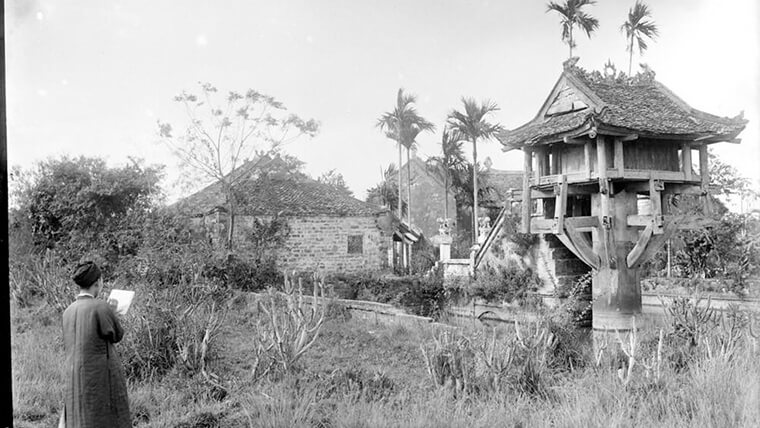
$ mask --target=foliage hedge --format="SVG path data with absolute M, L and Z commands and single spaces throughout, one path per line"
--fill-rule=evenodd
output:
M 439 317 L 442 313 L 447 301 L 447 293 L 443 283 L 442 271 L 436 269 L 427 274 L 419 274 L 402 276 L 384 275 L 374 272 L 367 272 L 356 274 L 336 274 L 329 277 L 326 282 L 333 285 L 337 297 L 345 299 L 375 301 L 375 302 L 392 304 L 403 308 L 416 315 L 434 317 Z

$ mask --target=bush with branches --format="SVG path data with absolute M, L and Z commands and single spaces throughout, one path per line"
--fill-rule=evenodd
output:
M 271 288 L 257 303 L 259 316 L 253 338 L 256 349 L 253 357 L 252 372 L 254 380 L 259 380 L 274 370 L 278 370 L 282 373 L 291 373 L 298 370 L 298 362 L 308 349 L 316 342 L 327 314 L 328 300 L 325 295 L 324 281 L 313 277 L 312 297 L 304 296 L 304 289 L 302 280 L 295 281 L 286 275 L 281 292 Z

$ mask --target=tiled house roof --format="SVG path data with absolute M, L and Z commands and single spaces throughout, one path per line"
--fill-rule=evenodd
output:
M 706 143 L 731 140 L 746 126 L 747 121 L 740 116 L 733 118 L 718 117 L 692 108 L 663 85 L 655 80 L 653 72 L 647 71 L 632 78 L 623 76 L 607 77 L 598 72 L 589 72 L 571 65 L 566 67 L 552 92 L 535 118 L 521 127 L 503 133 L 499 139 L 506 149 L 545 144 L 582 134 L 593 127 L 624 132 L 630 132 L 649 137 L 677 137 L 700 138 Z M 552 108 L 564 102 L 565 108 Z
M 238 200 L 237 214 L 242 215 L 269 216 L 275 215 L 295 217 L 314 216 L 373 216 L 385 210 L 352 197 L 328 185 L 308 178 L 301 175 L 284 172 L 267 172 L 265 168 L 258 168 L 253 172 L 247 172 L 251 176 L 237 185 Z M 224 211 L 225 197 L 220 183 L 215 182 L 200 191 L 181 200 L 170 207 L 188 215 L 198 216 L 217 211 Z M 239 173 L 238 169 L 231 174 Z

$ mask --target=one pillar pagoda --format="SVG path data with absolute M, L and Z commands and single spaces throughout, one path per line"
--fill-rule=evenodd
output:
M 685 194 L 700 195 L 704 208 L 708 210 L 708 145 L 720 142 L 739 143 L 737 137 L 748 122 L 741 117 L 723 118 L 694 109 L 654 79 L 654 73 L 647 69 L 632 78 L 619 74 L 610 65 L 603 73 L 586 71 L 575 66 L 576 57 L 565 63 L 564 70 L 535 118 L 519 128 L 504 133 L 500 138 L 505 150 L 520 149 L 524 152 L 524 177 L 522 197 L 522 228 L 524 233 L 552 234 L 592 270 L 593 328 L 626 330 L 631 328 L 631 318 L 641 312 L 640 265 L 653 256 L 679 228 L 694 227 L 700 223 L 700 218 L 673 214 L 670 205 L 671 195 Z

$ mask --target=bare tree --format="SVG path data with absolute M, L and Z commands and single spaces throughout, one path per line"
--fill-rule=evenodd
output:
M 184 91 L 173 99 L 182 105 L 189 122 L 182 134 L 175 135 L 171 124 L 158 121 L 159 134 L 161 138 L 179 158 L 184 166 L 205 178 L 218 182 L 221 186 L 225 199 L 225 205 L 229 218 L 229 226 L 227 232 L 227 248 L 232 249 L 236 209 L 235 192 L 237 185 L 248 178 L 250 172 L 258 166 L 258 161 L 245 163 L 247 159 L 263 160 L 262 154 L 273 154 L 282 146 L 295 140 L 304 135 L 312 137 L 318 132 L 319 123 L 313 119 L 305 120 L 294 114 L 289 114 L 285 106 L 274 98 L 251 89 L 243 94 L 231 91 L 224 97 L 220 96 L 217 88 L 208 83 L 200 83 L 200 95 Z M 245 171 L 238 170 L 243 165 L 247 166 Z

